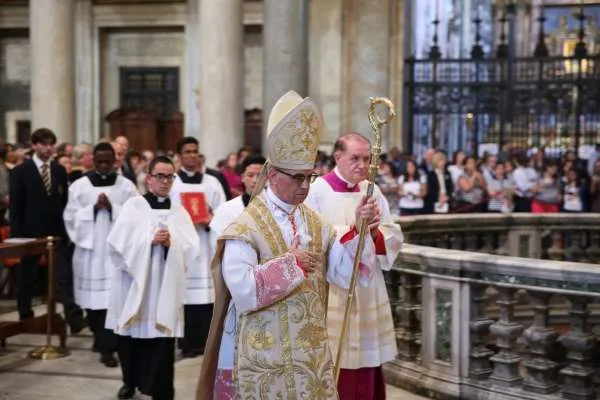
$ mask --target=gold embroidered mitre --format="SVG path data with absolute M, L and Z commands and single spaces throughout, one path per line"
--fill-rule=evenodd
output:
M 274 167 L 293 170 L 306 170 L 314 168 L 319 144 L 323 127 L 320 111 L 312 98 L 303 98 L 294 91 L 289 91 L 278 100 L 271 111 L 268 121 L 267 154 L 269 162 Z

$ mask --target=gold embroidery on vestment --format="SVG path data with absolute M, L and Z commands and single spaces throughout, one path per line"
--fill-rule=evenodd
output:
M 234 381 L 238 390 L 238 398 L 246 400 L 273 399 L 289 400 L 304 399 L 329 400 L 337 398 L 332 372 L 333 367 L 325 323 L 325 304 L 323 299 L 326 271 L 326 248 L 323 248 L 322 227 L 319 216 L 301 204 L 298 209 L 305 223 L 306 232 L 310 237 L 307 250 L 323 254 L 323 265 L 319 270 L 309 275 L 308 279 L 289 295 L 272 305 L 240 316 L 235 348 L 234 371 Z M 260 265 L 289 251 L 282 232 L 266 202 L 264 195 L 256 198 L 247 208 L 239 222 L 244 223 L 252 230 L 245 239 L 254 243 Z

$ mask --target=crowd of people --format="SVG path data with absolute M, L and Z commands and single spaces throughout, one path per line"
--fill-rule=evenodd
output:
M 320 393 L 319 398 L 380 400 L 386 396 L 381 366 L 397 354 L 393 323 L 382 271 L 390 268 L 404 240 L 393 216 L 478 212 L 583 212 L 600 210 L 600 145 L 587 161 L 568 151 L 559 159 L 545 156 L 544 150 L 523 154 L 506 151 L 477 158 L 458 150 L 449 162 L 446 152 L 428 148 L 419 161 L 394 149 L 380 158 L 375 195 L 368 200 L 366 179 L 371 153 L 369 140 L 357 133 L 346 133 L 337 140 L 330 155 L 318 151 L 319 130 L 304 126 L 298 112 L 320 115 L 313 101 L 290 92 L 275 105 L 277 121 L 270 121 L 266 158 L 246 147 L 226 156 L 214 169 L 207 166 L 196 138 L 183 137 L 171 153 L 132 150 L 125 136 L 95 144 L 58 144 L 52 131 L 42 128 L 32 133 L 30 150 L 7 145 L 0 151 L 0 201 L 12 237 L 59 236 L 58 293 L 72 334 L 89 325 L 94 337 L 94 349 L 106 367 L 121 367 L 124 379 L 117 398 L 132 399 L 137 389 L 157 400 L 173 400 L 175 345 L 185 357 L 205 356 L 197 393 L 198 400 L 244 397 L 264 398 L 266 388 L 254 382 L 268 379 L 270 394 Z M 21 321 L 35 316 L 32 303 L 40 257 L 24 257 L 17 269 L 17 304 Z M 345 306 L 354 259 L 359 256 L 360 275 L 346 343 L 340 350 L 336 340 L 342 335 Z M 368 239 L 362 254 L 356 254 L 359 226 L 365 222 Z M 332 355 L 342 351 L 340 381 L 335 385 Z M 284 365 L 291 373 L 284 377 L 271 377 L 269 368 Z M 277 325 L 286 320 L 285 331 L 267 331 L 266 325 Z
M 423 214 L 485 212 L 505 213 L 512 212 L 550 213 L 563 212 L 600 212 L 600 144 L 587 160 L 579 159 L 574 151 L 567 151 L 561 156 L 547 155 L 544 149 L 517 152 L 503 151 L 498 154 L 484 154 L 479 158 L 461 151 L 455 152 L 450 160 L 444 150 L 426 149 L 419 163 L 414 157 L 403 156 L 397 152 L 391 153 L 391 157 L 383 157 L 380 163 L 377 181 L 389 204 L 393 214 L 403 216 Z
M 267 158 L 243 148 L 227 156 L 215 169 L 207 168 L 196 138 L 182 137 L 173 153 L 137 152 L 123 136 L 96 144 L 57 144 L 56 134 L 44 127 L 33 132 L 29 151 L 5 145 L 2 164 L 7 191 L 1 194 L 5 205 L 4 219 L 13 238 L 35 238 L 51 236 L 60 239 L 56 248 L 58 296 L 72 335 L 89 326 L 100 362 L 110 368 L 121 367 L 123 383 L 116 395 L 120 399 L 133 399 L 137 390 L 157 400 L 173 400 L 176 347 L 184 358 L 205 355 L 196 399 L 253 398 L 297 397 L 306 392 L 323 399 L 372 400 L 385 398 L 382 364 L 394 359 L 397 353 L 390 305 L 382 272 L 390 268 L 404 240 L 380 190 L 365 198 L 371 143 L 357 133 L 342 134 L 334 146 L 335 169 L 324 154 L 316 154 L 320 139 L 320 113 L 314 102 L 289 91 L 276 105 L 269 127 Z M 22 322 L 35 316 L 34 298 L 40 282 L 40 256 L 27 256 L 15 268 L 18 317 Z M 347 295 L 355 262 L 359 267 L 357 298 L 345 343 L 338 350 Z M 338 377 L 334 377 L 332 351 L 343 354 Z M 358 254 L 360 224 L 367 226 L 363 252 Z M 269 371 L 285 364 L 286 376 L 272 376 Z M 267 326 L 276 326 L 286 320 L 286 330 L 267 332 Z M 308 127 L 302 117 L 311 114 L 314 122 Z M 254 382 L 268 380 L 268 387 Z
M 428 149 L 419 157 L 401 153 L 396 147 L 381 157 L 376 182 L 388 201 L 393 216 L 445 213 L 486 212 L 600 212 L 600 144 L 595 151 L 587 160 L 579 159 L 574 151 L 566 151 L 560 158 L 554 154 L 547 156 L 543 149 L 524 152 L 503 151 L 498 154 L 485 153 L 482 157 L 467 154 L 463 151 L 456 151 L 450 158 L 445 151 L 438 149 Z M 181 165 L 181 155 L 176 151 L 158 151 L 130 149 L 127 137 L 119 136 L 110 142 L 116 152 L 116 170 L 134 183 L 140 193 L 146 193 L 145 180 L 149 163 L 157 156 L 166 156 L 174 162 L 177 171 Z M 239 167 L 253 151 L 250 147 L 243 147 L 235 153 L 230 153 L 213 168 L 205 165 L 203 154 L 198 154 L 198 170 L 218 179 L 228 201 L 244 193 Z M 86 143 L 77 144 L 63 143 L 57 146 L 52 158 L 67 171 L 69 184 L 93 168 L 93 145 Z M 15 166 L 32 157 L 33 149 L 6 144 L 0 147 L 0 204 L 0 212 L 4 213 L 8 206 L 8 172 Z M 316 171 L 320 176 L 330 172 L 335 166 L 334 158 L 320 150 L 317 155 Z

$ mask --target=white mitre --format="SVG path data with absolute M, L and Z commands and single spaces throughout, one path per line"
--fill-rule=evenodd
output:
M 310 98 L 303 98 L 294 91 L 289 91 L 276 102 L 269 116 L 267 128 L 267 154 L 268 162 L 272 167 L 293 170 L 306 170 L 314 168 L 323 127 L 321 114 L 315 102 Z

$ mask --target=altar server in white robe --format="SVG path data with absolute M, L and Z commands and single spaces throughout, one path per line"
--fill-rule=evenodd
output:
M 212 255 L 211 237 L 213 233 L 209 229 L 210 220 L 205 224 L 197 224 L 195 228 L 200 241 L 200 256 L 198 262 L 191 266 L 188 272 L 186 280 L 186 294 L 184 312 L 184 336 L 179 342 L 183 357 L 197 357 L 203 353 L 212 314 L 214 298 L 214 291 L 210 269 L 210 262 Z M 213 176 L 199 172 L 200 162 L 198 140 L 192 137 L 184 137 L 177 144 L 177 152 L 180 157 L 181 166 L 177 174 L 171 190 L 170 197 L 174 204 L 181 204 L 181 193 L 204 193 L 210 215 L 226 201 L 225 193 L 219 181 Z
M 333 367 L 325 324 L 327 281 L 348 288 L 358 239 L 352 230 L 340 236 L 314 212 L 303 204 L 310 184 L 316 177 L 314 166 L 322 129 L 320 113 L 312 99 L 289 92 L 276 103 L 269 117 L 267 146 L 268 160 L 256 189 L 257 195 L 234 222 L 228 226 L 220 237 L 213 264 L 216 290 L 215 308 L 197 392 L 197 400 L 308 398 L 318 400 L 338 398 L 333 376 Z M 373 200 L 360 204 L 355 210 L 356 216 L 370 222 L 376 217 L 376 205 Z M 373 241 L 368 237 L 361 262 L 370 266 L 374 263 L 375 250 Z M 359 278 L 362 285 L 368 285 L 371 274 L 368 267 L 361 266 Z M 267 190 L 262 190 L 266 178 L 269 184 Z
M 118 394 L 118 399 L 132 399 L 137 389 L 156 400 L 174 400 L 174 364 L 175 338 L 183 336 L 183 308 L 185 297 L 185 272 L 198 260 L 199 240 L 189 215 L 183 206 L 172 204 L 168 196 L 175 176 L 175 167 L 169 158 L 160 155 L 150 162 L 146 183 L 148 190 L 146 194 L 132 198 L 124 204 L 108 238 L 109 252 L 115 271 L 107 317 L 106 326 L 119 335 L 118 352 L 121 363 L 123 384 Z
M 117 367 L 118 363 L 114 355 L 117 350 L 117 338 L 112 331 L 105 328 L 106 311 L 109 303 L 111 282 L 113 267 L 109 259 L 106 239 L 114 222 L 119 215 L 123 204 L 130 198 L 137 195 L 137 190 L 131 182 L 116 173 L 113 167 L 115 160 L 115 151 L 109 143 L 99 143 L 93 150 L 94 170 L 86 173 L 69 187 L 68 201 L 63 215 L 67 232 L 75 247 L 72 259 L 74 282 L 74 301 L 82 308 L 86 309 L 89 326 L 94 336 L 94 350 L 101 354 L 100 360 L 106 367 Z
M 382 271 L 390 270 L 395 259 L 400 250 L 403 238 L 400 228 L 393 220 L 386 199 L 375 185 L 374 196 L 377 202 L 379 214 L 376 222 L 370 226 L 370 235 L 375 243 L 377 254 L 376 262 L 369 266 L 374 272 L 372 284 L 368 287 L 357 287 L 351 312 L 350 321 L 341 359 L 341 368 L 338 389 L 341 400 L 385 400 L 385 386 L 381 366 L 385 363 L 394 359 L 397 353 L 395 334 L 389 300 Z M 340 233 L 358 225 L 354 215 L 354 210 L 364 197 L 367 187 L 366 179 L 371 155 L 370 140 L 357 133 L 349 133 L 341 136 L 334 145 L 335 169 L 317 180 L 311 187 L 306 203 L 317 212 Z M 329 294 L 329 304 L 327 318 L 327 326 L 333 354 L 337 355 L 347 296 L 346 287 L 331 284 Z
M 216 247 L 216 243 L 218 236 L 222 234 L 225 229 L 240 215 L 249 204 L 252 194 L 255 189 L 261 170 L 266 161 L 262 155 L 256 154 L 249 155 L 242 163 L 240 170 L 242 183 L 244 188 L 244 194 L 226 202 L 216 209 L 210 225 L 213 241 L 213 246 Z

